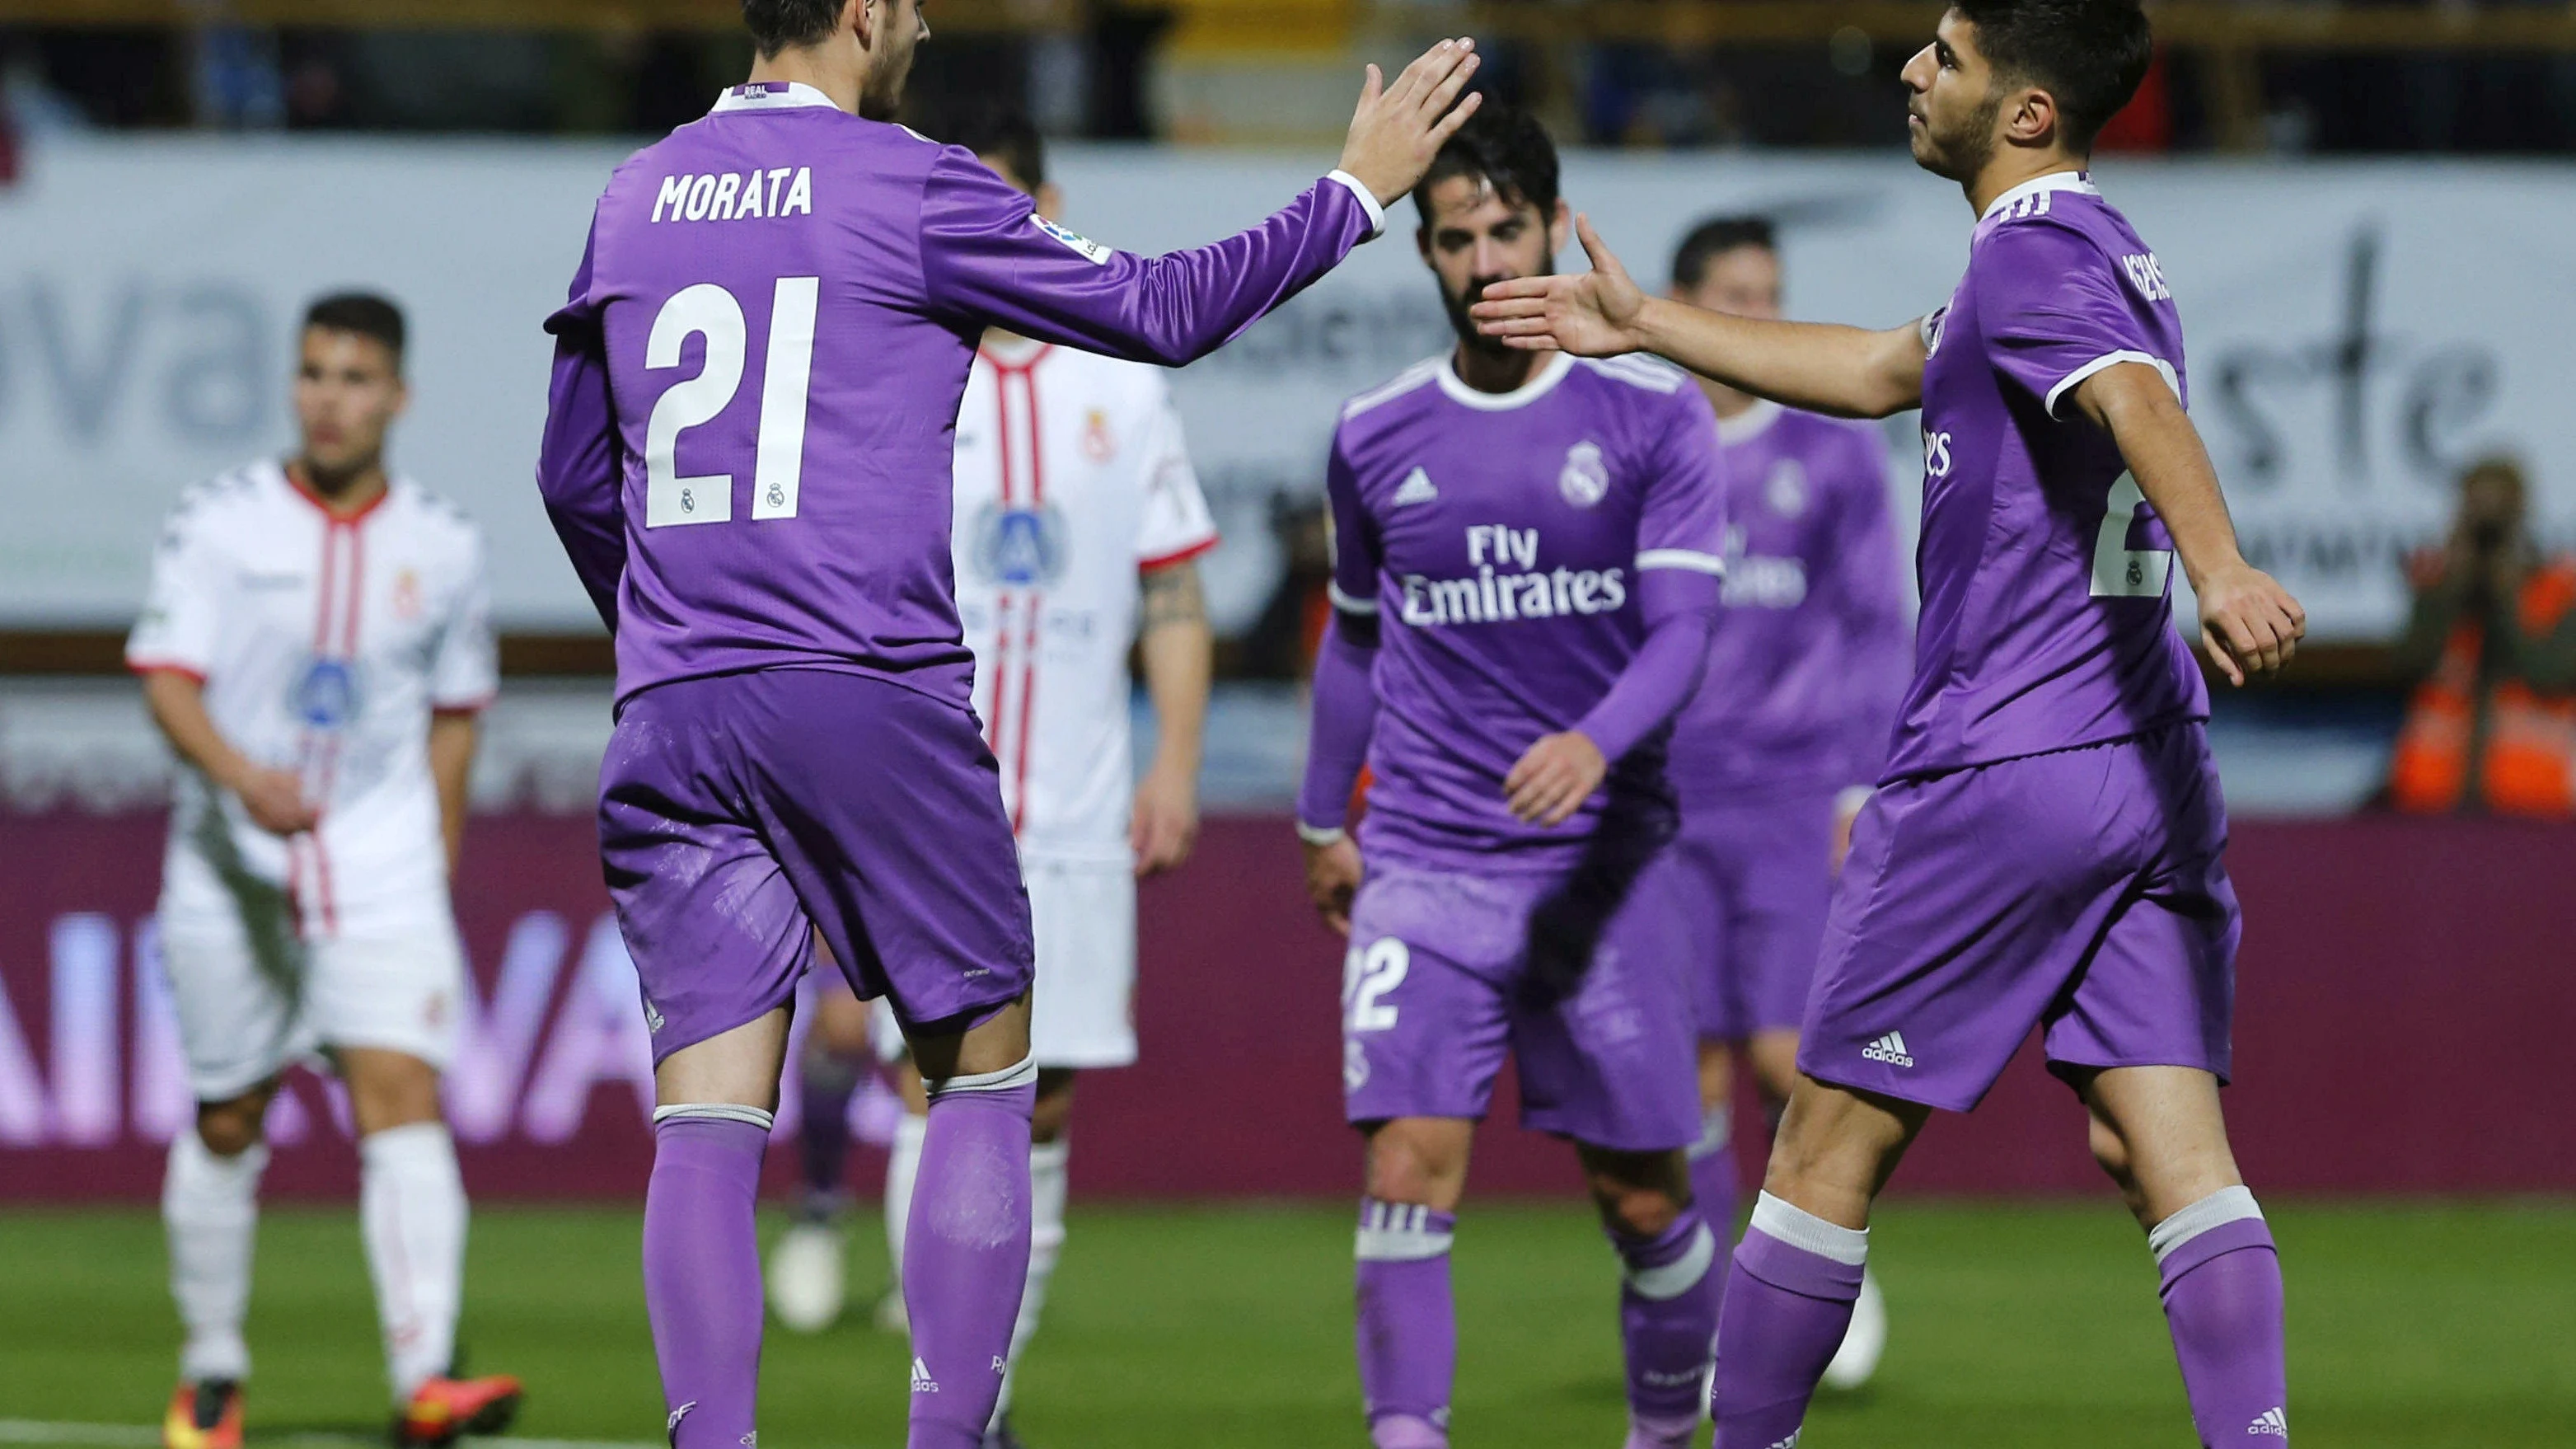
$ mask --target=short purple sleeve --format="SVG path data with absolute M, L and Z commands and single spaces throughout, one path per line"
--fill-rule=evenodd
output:
M 933 311 L 969 324 L 997 324 L 1024 335 L 1101 354 L 1177 367 L 1215 350 L 1328 271 L 1375 231 L 1382 219 L 1355 183 L 1328 176 L 1263 223 L 1217 243 L 1148 259 L 1117 251 L 1035 215 L 1030 201 L 962 149 L 948 148 L 934 163 L 924 185 L 919 239 L 922 268 Z
M 1661 569 L 1684 569 L 1714 576 L 1723 574 L 1725 473 L 1713 411 L 1700 388 L 1686 383 L 1674 395 L 1673 406 L 1657 410 L 1664 424 L 1651 443 L 1645 465 L 1650 472 L 1639 520 L 1637 566 L 1641 573 Z
M 548 513 L 575 570 L 606 626 L 615 630 L 617 597 L 627 552 L 622 492 L 625 459 L 611 395 L 600 309 L 590 294 L 597 222 L 570 288 L 567 304 L 548 319 L 544 329 L 556 338 L 547 419 L 542 436 L 536 479 Z
M 1343 451 L 1342 438 L 1337 431 L 1329 459 L 1327 477 L 1327 519 L 1331 574 L 1328 586 L 1332 603 L 1338 612 L 1374 620 L 1379 612 L 1380 550 L 1373 523 L 1360 500 L 1356 475 Z
M 2041 220 L 2005 224 L 1978 248 L 1980 323 L 1996 366 L 2055 416 L 2065 417 L 2068 396 L 2082 381 L 2119 362 L 2139 362 L 2155 367 L 2180 394 L 2175 359 L 2162 356 L 2142 303 L 2123 283 L 2112 262 L 2092 240 L 2077 231 Z

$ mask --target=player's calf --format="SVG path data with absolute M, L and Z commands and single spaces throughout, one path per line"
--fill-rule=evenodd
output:
M 927 1121 L 908 1227 L 902 1279 L 913 1344 L 909 1449 L 978 1449 L 999 1397 L 1028 1268 L 1031 1238 L 1030 1128 L 1039 1074 L 1028 1054 L 1028 1002 L 1025 996 L 961 1034 L 914 1037 L 912 1045 L 929 1093 Z M 992 1058 L 1015 1050 L 1018 1055 L 996 1068 Z

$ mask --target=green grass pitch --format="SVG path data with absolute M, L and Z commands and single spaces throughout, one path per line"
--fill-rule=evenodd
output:
M 1037 1449 L 1362 1446 L 1349 1344 L 1349 1212 L 1339 1205 L 1157 1209 L 1078 1206 L 1044 1334 L 1025 1368 L 1018 1423 Z M 1895 1325 L 1879 1380 L 1861 1396 L 1820 1404 L 1801 1448 L 2180 1449 L 2193 1443 L 2142 1241 L 2109 1203 L 2013 1207 L 1894 1202 L 1873 1238 Z M 2290 1203 L 2273 1210 L 2291 1289 L 2292 1421 L 2307 1449 L 2576 1446 L 2576 1204 L 2336 1205 Z M 1453 1434 L 1465 1449 L 1617 1445 L 1623 1430 L 1612 1258 L 1580 1207 L 1470 1203 L 1455 1258 L 1462 1345 Z M 634 1211 L 487 1207 L 475 1219 L 465 1331 L 475 1365 L 528 1380 L 522 1436 L 650 1445 L 660 1439 L 660 1406 L 641 1301 Z M 175 1342 L 156 1218 L 146 1210 L 82 1210 L 0 1214 L 0 1442 L 84 1442 L 72 1425 L 151 1425 L 169 1390 Z M 279 1209 L 265 1218 L 250 1335 L 259 1366 L 248 1403 L 254 1443 L 380 1432 L 385 1417 L 375 1330 L 352 1212 Z M 903 1346 L 865 1326 L 864 1302 L 883 1265 L 873 1220 L 854 1224 L 852 1320 L 812 1339 L 771 1329 L 764 1366 L 764 1449 L 869 1449 L 900 1444 L 907 1372 Z

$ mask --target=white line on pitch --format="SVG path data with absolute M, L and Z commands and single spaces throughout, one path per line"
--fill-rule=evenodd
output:
M 93 1446 L 97 1449 L 158 1449 L 163 1437 L 157 1428 L 136 1425 L 8 1420 L 0 1420 L 0 1444 Z M 351 1445 L 376 1449 L 384 1443 L 382 1436 L 349 1433 L 305 1432 L 271 1436 L 255 1433 L 249 1436 L 252 1445 L 282 1446 L 286 1449 L 350 1449 Z M 543 1439 L 512 1436 L 493 1438 L 471 1436 L 460 1442 L 499 1449 L 667 1449 L 662 1445 L 633 1441 Z

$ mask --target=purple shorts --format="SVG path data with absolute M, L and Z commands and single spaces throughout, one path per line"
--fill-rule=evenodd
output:
M 1802 1021 L 1822 942 L 1834 882 L 1830 864 L 1836 797 L 1826 792 L 1770 800 L 1686 805 L 1672 856 L 1685 882 L 1676 897 L 1686 939 L 1694 945 L 1687 965 L 1698 1035 L 1708 1041 L 1741 1042 L 1760 1032 L 1798 1030 Z
M 2036 1024 L 2053 1070 L 2172 1064 L 2227 1076 L 2240 909 L 2222 863 L 2227 828 L 2217 773 L 2201 725 L 2189 722 L 2114 742 L 2004 761 L 1881 786 L 1861 813 L 1832 911 L 1798 1057 L 1800 1070 L 1821 1080 L 1954 1111 L 1974 1107 Z
M 1413 1116 L 1482 1119 L 1506 1051 L 1517 1061 L 1523 1125 L 1610 1150 L 1657 1151 L 1686 1147 L 1700 1135 L 1696 1058 L 1680 962 L 1686 943 L 1668 899 L 1677 877 L 1655 856 L 1633 869 L 1595 872 L 1522 878 L 1392 864 L 1371 869 L 1354 905 L 1344 990 L 1345 1116 L 1356 1124 Z
M 958 1023 L 1020 997 L 1032 984 L 1031 922 L 1010 825 L 1000 803 L 997 767 L 970 713 L 882 679 L 823 670 L 770 669 L 663 684 L 631 698 L 622 712 L 602 764 L 600 826 L 604 872 L 641 985 L 656 1061 L 788 1004 L 812 956 L 817 928 L 861 998 L 887 997 L 906 1027 Z

